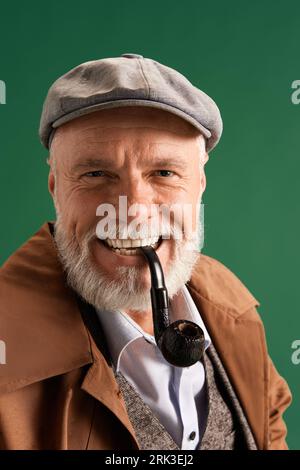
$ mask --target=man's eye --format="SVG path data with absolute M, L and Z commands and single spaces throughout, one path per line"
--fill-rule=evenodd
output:
M 159 176 L 166 177 L 173 176 L 175 173 L 173 171 L 167 170 L 159 170 L 156 172 L 158 175 Z
M 84 176 L 93 177 L 94 177 L 104 176 L 106 174 L 103 171 L 99 170 L 95 171 L 92 171 L 84 174 Z

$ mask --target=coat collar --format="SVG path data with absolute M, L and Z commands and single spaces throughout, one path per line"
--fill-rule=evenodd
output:
M 91 364 L 81 387 L 104 404 L 120 419 L 134 437 L 134 432 L 130 423 L 111 368 L 105 353 L 105 339 L 91 334 L 83 320 L 81 312 L 82 303 L 71 289 L 67 286 L 51 232 L 53 222 L 46 222 L 37 233 L 10 257 L 1 269 L 0 278 L 1 316 L 4 326 L 1 330 L 1 339 L 5 341 L 7 348 L 7 364 L 0 366 L 0 393 L 15 390 L 29 384 Z M 259 303 L 238 279 L 224 266 L 216 260 L 201 254 L 196 264 L 192 278 L 187 285 L 197 307 L 200 311 L 212 339 L 240 399 L 259 445 L 263 446 L 264 432 L 265 389 L 266 373 L 263 366 L 267 362 L 262 328 L 257 316 L 248 312 Z

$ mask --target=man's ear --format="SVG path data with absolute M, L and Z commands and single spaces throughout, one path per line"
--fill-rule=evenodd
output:
M 201 188 L 202 192 L 204 192 L 206 188 L 206 178 L 205 169 L 205 165 L 209 159 L 209 156 L 207 152 L 206 151 L 204 156 L 202 169 L 201 182 Z
M 54 199 L 55 183 L 55 177 L 53 172 L 51 168 L 50 167 L 48 178 L 48 189 L 53 199 Z
M 204 169 L 202 170 L 201 181 L 201 189 L 202 193 L 205 191 L 206 187 L 206 177 Z
M 204 159 L 204 163 L 203 164 L 205 165 L 209 159 L 209 156 L 207 150 L 205 153 Z

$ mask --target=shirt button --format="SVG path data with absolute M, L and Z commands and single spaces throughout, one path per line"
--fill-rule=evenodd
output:
M 194 440 L 196 436 L 196 432 L 194 431 L 192 432 L 191 432 L 189 436 L 189 440 Z

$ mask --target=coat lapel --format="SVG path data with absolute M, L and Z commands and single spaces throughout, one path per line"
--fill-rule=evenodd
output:
M 89 369 L 82 383 L 81 388 L 99 401 L 111 411 L 122 423 L 126 427 L 133 439 L 135 447 L 138 448 L 138 444 L 135 433 L 127 413 L 126 406 L 113 372 L 109 353 L 105 337 L 95 310 L 92 306 L 83 301 L 84 300 L 78 297 L 78 303 L 82 318 L 87 328 L 93 360 L 93 363 Z
M 97 347 L 92 337 L 91 338 L 91 344 L 94 362 L 89 369 L 82 382 L 81 389 L 89 394 L 108 408 L 125 427 L 131 435 L 134 447 L 139 448 L 135 432 L 129 419 L 124 401 L 111 367 L 107 363 L 104 357 Z
M 267 356 L 263 328 L 258 316 L 253 307 L 260 304 L 250 294 L 248 298 L 249 304 L 244 311 L 222 309 L 219 305 L 217 306 L 199 292 L 199 272 L 192 277 L 188 286 L 189 290 L 207 328 L 237 395 L 255 437 L 257 445 L 260 449 L 266 448 L 267 424 L 268 420 L 266 416 L 267 404 Z

